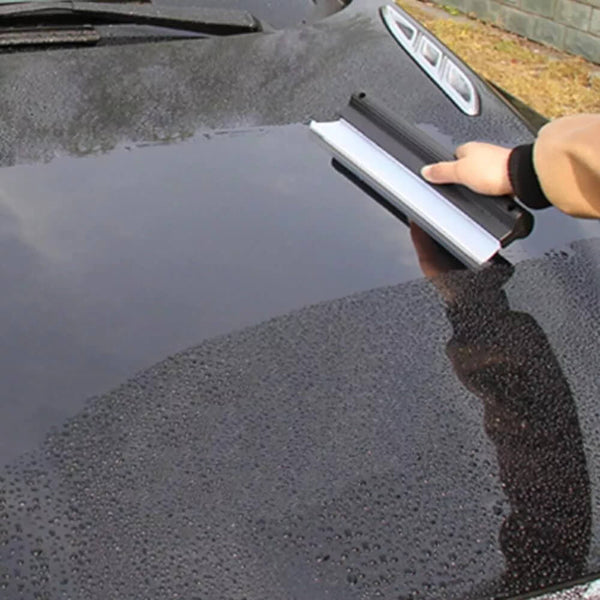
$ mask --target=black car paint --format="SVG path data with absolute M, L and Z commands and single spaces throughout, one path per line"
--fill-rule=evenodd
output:
M 356 89 L 372 90 L 392 108 L 451 146 L 475 138 L 513 145 L 531 139 L 527 127 L 482 86 L 482 116 L 464 117 L 400 50 L 378 19 L 378 3 L 355 0 L 345 11 L 313 25 L 233 38 L 1 55 L 0 91 L 8 107 L 0 138 L 2 185 L 0 326 L 2 330 L 1 448 L 4 459 L 3 585 L 11 599 L 47 592 L 52 597 L 174 596 L 227 597 L 475 597 L 518 593 L 588 575 L 598 568 L 598 532 L 589 519 L 596 511 L 598 422 L 594 359 L 597 349 L 598 244 L 576 240 L 598 236 L 597 224 L 568 219 L 551 210 L 539 216 L 535 234 L 505 253 L 517 266 L 504 286 L 513 311 L 508 311 L 496 280 L 458 274 L 444 289 L 463 289 L 459 314 L 423 280 L 407 228 L 338 174 L 303 125 L 309 118 L 333 119 Z M 501 372 L 473 370 L 444 347 L 462 331 L 462 347 L 500 358 Z M 540 468 L 537 485 L 525 491 L 522 464 Z M 523 404 L 505 397 L 506 377 L 530 399 Z M 181 350 L 224 333 L 129 380 L 135 373 Z M 315 303 L 309 308 L 238 333 L 231 332 Z M 500 536 L 516 519 L 525 538 Z M 527 562 L 518 544 L 547 562 Z M 536 531 L 536 510 L 543 514 L 547 532 Z M 539 433 L 518 438 L 523 426 Z M 564 542 L 548 552 L 548 538 Z M 544 368 L 555 377 L 545 389 Z M 494 438 L 494 422 L 506 428 Z M 572 511 L 566 531 L 562 514 Z
M 516 115 L 500 108 L 495 94 L 481 86 L 483 113 L 478 119 L 468 119 L 438 90 L 413 62 L 408 60 L 383 27 L 377 11 L 379 4 L 371 1 L 367 12 L 354 2 L 341 12 L 315 24 L 270 33 L 196 41 L 177 41 L 131 46 L 53 50 L 35 55 L 35 60 L 27 53 L 3 55 L 1 93 L 11 111 L 7 114 L 0 149 L 3 164 L 48 160 L 58 153 L 78 154 L 107 150 L 119 144 L 177 140 L 205 130 L 242 128 L 293 123 L 334 118 L 357 89 L 376 90 L 376 97 L 413 122 L 429 126 L 451 145 L 477 136 L 508 144 L 530 140 L 531 134 Z
M 288 27 L 314 21 L 339 11 L 349 2 L 345 0 L 303 0 L 299 1 L 263 0 L 202 0 L 201 5 L 205 7 L 248 11 L 264 22 L 276 28 Z M 156 0 L 153 4 L 159 6 L 198 6 L 198 0 Z

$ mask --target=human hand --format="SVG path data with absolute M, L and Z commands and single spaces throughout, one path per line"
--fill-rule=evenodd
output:
M 456 150 L 457 160 L 437 163 L 423 167 L 421 173 L 424 179 L 435 184 L 447 184 L 452 183 L 464 185 L 474 191 L 479 193 L 496 196 L 514 193 L 508 172 L 508 163 L 511 150 L 506 148 L 486 143 L 476 142 L 470 142 L 460 146 Z

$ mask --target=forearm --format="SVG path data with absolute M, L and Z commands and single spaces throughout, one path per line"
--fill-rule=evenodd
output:
M 572 216 L 588 218 L 600 218 L 600 115 L 579 115 L 558 119 L 548 124 L 540 132 L 534 144 L 515 148 L 510 155 L 508 166 L 509 176 L 514 193 L 525 204 L 533 208 L 542 208 L 551 204 Z

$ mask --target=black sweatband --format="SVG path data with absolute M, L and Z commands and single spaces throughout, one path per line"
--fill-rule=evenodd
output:
M 509 177 L 514 193 L 521 202 L 528 207 L 535 209 L 541 209 L 552 205 L 543 192 L 533 164 L 533 144 L 529 144 L 516 147 L 512 151 L 509 157 L 508 167 Z

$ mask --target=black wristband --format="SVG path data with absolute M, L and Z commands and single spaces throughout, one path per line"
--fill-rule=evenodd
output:
M 515 147 L 509 156 L 508 169 L 509 178 L 514 192 L 518 199 L 525 205 L 534 209 L 541 209 L 552 205 L 545 195 L 542 189 L 537 175 L 534 169 L 533 160 L 533 144 Z

